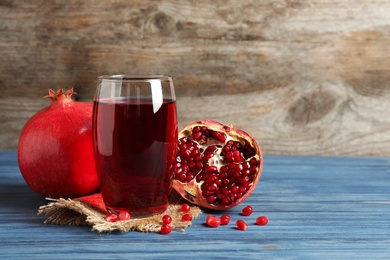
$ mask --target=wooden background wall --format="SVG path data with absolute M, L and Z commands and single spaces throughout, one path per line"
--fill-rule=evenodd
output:
M 194 120 L 208 118 L 235 125 L 249 132 L 258 140 L 265 154 L 338 155 L 390 155 L 390 1 L 384 0 L 199 0 L 165 0 L 161 1 L 129 0 L 72 0 L 54 1 L 0 0 L 0 149 L 16 149 L 20 130 L 30 116 L 48 104 L 43 98 L 49 88 L 76 87 L 78 100 L 91 101 L 94 93 L 96 76 L 103 74 L 134 73 L 159 73 L 173 75 L 178 99 L 178 111 L 180 127 Z

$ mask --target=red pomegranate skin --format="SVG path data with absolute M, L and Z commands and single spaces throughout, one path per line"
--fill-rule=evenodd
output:
M 91 194 L 99 190 L 98 178 L 96 173 L 92 141 L 92 112 L 93 104 L 84 102 L 75 102 L 70 98 L 73 91 L 68 95 L 58 95 L 58 97 L 48 96 L 52 101 L 50 105 L 38 112 L 32 117 L 31 117 L 22 130 L 19 141 L 18 148 L 18 162 L 21 173 L 28 186 L 36 193 L 45 197 L 56 198 L 72 198 L 79 197 Z

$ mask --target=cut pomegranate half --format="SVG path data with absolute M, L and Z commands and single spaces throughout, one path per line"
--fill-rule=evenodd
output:
M 179 132 L 178 149 L 175 167 L 175 177 L 173 183 L 173 187 L 183 198 L 192 203 L 208 209 L 221 210 L 225 210 L 233 207 L 244 201 L 252 192 L 260 179 L 263 163 L 262 153 L 258 144 L 249 134 L 242 130 L 235 129 L 230 125 L 225 125 L 215 121 L 209 120 L 203 120 L 194 122 L 186 126 Z

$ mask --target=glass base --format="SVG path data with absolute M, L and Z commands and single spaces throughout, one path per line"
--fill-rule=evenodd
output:
M 118 214 L 121 212 L 125 211 L 130 213 L 132 219 L 133 218 L 141 218 L 148 217 L 159 214 L 165 212 L 168 207 L 168 203 L 160 206 L 156 206 L 142 209 L 121 208 L 117 208 L 109 206 L 106 206 L 107 211 L 110 213 Z

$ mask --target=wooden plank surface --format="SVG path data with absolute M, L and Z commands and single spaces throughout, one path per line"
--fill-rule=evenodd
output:
M 346 259 L 388 259 L 390 255 L 390 188 L 390 159 L 386 157 L 326 157 L 304 156 L 266 156 L 262 178 L 254 193 L 241 205 L 229 211 L 233 221 L 245 219 L 250 227 L 247 231 L 237 231 L 232 224 L 214 229 L 204 226 L 205 217 L 210 213 L 206 212 L 193 221 L 193 225 L 184 232 L 174 232 L 168 235 L 138 232 L 103 234 L 93 232 L 87 227 L 43 225 L 44 217 L 36 215 L 38 207 L 46 203 L 43 199 L 32 193 L 25 184 L 18 170 L 15 151 L 0 151 L 0 257 L 6 259 L 19 259 L 27 257 L 31 259 L 166 259 L 191 257 L 191 259 Z M 269 225 L 261 227 L 254 225 L 255 218 L 261 214 L 269 217 Z M 254 213 L 247 218 L 238 214 L 244 205 L 253 205 Z
M 75 86 L 79 100 L 92 101 L 96 76 L 103 74 L 134 73 L 162 73 L 173 75 L 177 92 L 180 127 L 194 120 L 209 118 L 232 124 L 250 132 L 261 144 L 266 154 L 334 155 L 390 155 L 390 94 L 388 69 L 390 65 L 390 2 L 385 0 L 278 0 L 216 1 L 212 0 L 192 1 L 169 0 L 159 1 L 120 0 L 54 1 L 0 1 L 0 149 L 16 149 L 20 130 L 28 118 L 46 104 L 41 98 L 51 88 Z

